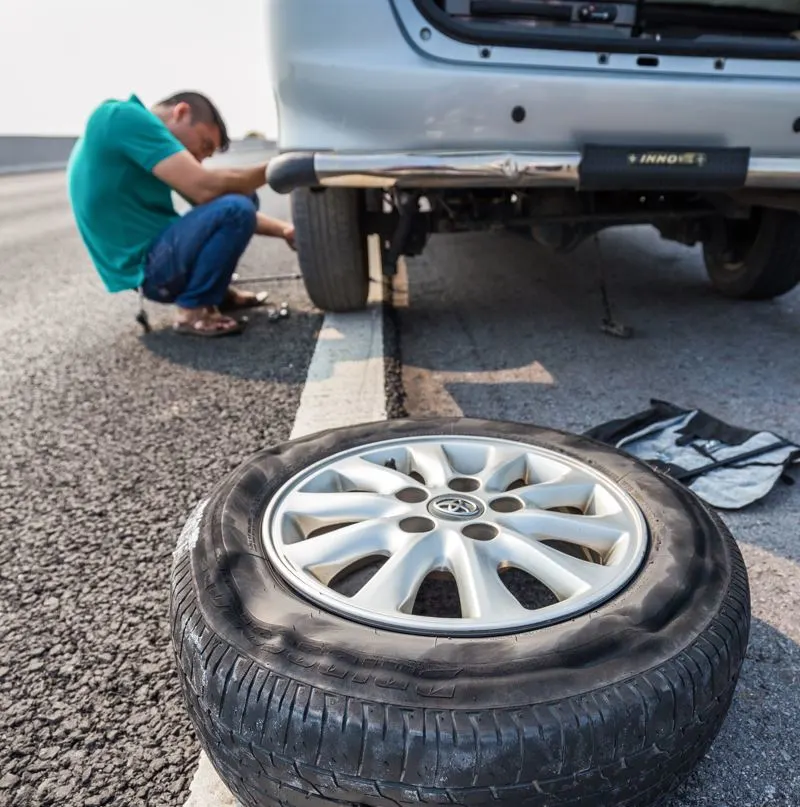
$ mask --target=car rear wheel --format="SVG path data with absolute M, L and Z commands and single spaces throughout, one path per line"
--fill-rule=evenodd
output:
M 682 782 L 711 744 L 729 708 L 746 650 L 750 620 L 748 580 L 739 550 L 724 526 L 685 487 L 612 448 L 584 438 L 525 425 L 464 419 L 402 420 L 331 431 L 261 451 L 232 473 L 191 515 L 175 553 L 171 597 L 172 633 L 184 695 L 201 743 L 223 780 L 246 807 L 396 806 L 407 803 L 549 807 L 653 807 Z
M 296 242 L 299 265 L 310 300 L 320 309 L 331 312 L 347 312 L 362 309 L 366 306 L 369 290 L 369 274 L 364 194 L 354 189 L 331 188 L 324 190 L 303 189 L 292 192 L 292 216 L 296 231 Z
M 756 208 L 749 220 L 719 220 L 712 237 L 704 246 L 704 257 L 708 274 L 714 288 L 728 297 L 753 300 L 771 299 L 789 292 L 800 283 L 800 216 L 793 212 L 774 209 Z

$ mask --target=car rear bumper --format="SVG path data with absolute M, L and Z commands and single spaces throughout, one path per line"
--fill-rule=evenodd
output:
M 628 167 L 623 163 L 605 174 L 602 181 L 587 169 L 587 154 L 547 152 L 464 152 L 442 153 L 418 152 L 380 153 L 289 152 L 272 159 L 268 169 L 268 183 L 277 193 L 287 193 L 302 187 L 334 186 L 358 188 L 378 188 L 401 187 L 417 189 L 475 187 L 533 188 L 564 187 L 581 190 L 602 189 L 729 191 L 746 188 L 777 190 L 800 190 L 800 157 L 767 157 L 751 156 L 741 150 L 718 150 L 714 173 L 705 173 L 711 161 L 704 151 L 673 149 L 630 150 L 629 160 L 649 158 L 649 163 Z

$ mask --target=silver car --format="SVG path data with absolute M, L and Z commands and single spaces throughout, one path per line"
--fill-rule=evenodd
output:
M 664 237 L 688 245 L 702 244 L 710 283 L 731 298 L 763 299 L 785 294 L 800 280 L 800 0 L 329 0 L 266 0 L 273 82 L 279 117 L 279 155 L 269 166 L 269 185 L 278 192 L 291 193 L 300 265 L 311 299 L 325 311 L 347 311 L 364 307 L 368 295 L 367 236 L 380 235 L 384 273 L 393 274 L 400 256 L 420 254 L 431 234 L 501 227 L 521 231 L 554 250 L 568 250 L 605 227 L 636 223 L 655 225 Z

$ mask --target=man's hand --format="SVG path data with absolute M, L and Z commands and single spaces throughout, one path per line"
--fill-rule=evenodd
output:
M 295 229 L 294 225 L 289 225 L 284 228 L 282 235 L 287 244 L 292 250 L 296 251 L 295 234 Z
M 282 238 L 292 250 L 296 250 L 295 239 L 295 228 L 292 223 L 272 218 L 260 212 L 257 213 L 256 233 L 263 236 L 278 238 Z

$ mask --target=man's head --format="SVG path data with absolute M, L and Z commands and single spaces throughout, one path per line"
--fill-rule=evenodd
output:
M 215 151 L 226 151 L 230 143 L 225 123 L 215 105 L 205 96 L 198 92 L 187 91 L 177 93 L 156 104 L 153 110 L 161 119 L 173 134 L 187 149 L 199 162 L 211 156 Z

